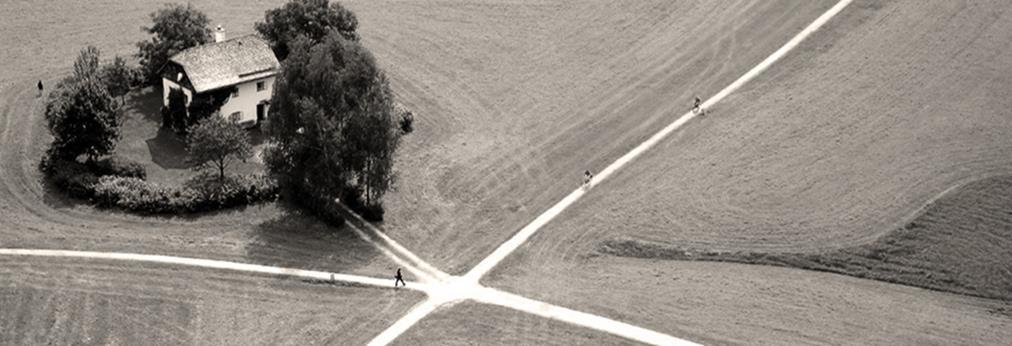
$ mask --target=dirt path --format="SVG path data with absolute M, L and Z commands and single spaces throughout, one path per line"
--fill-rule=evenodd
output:
M 28 256 L 66 258 L 93 259 L 121 261 L 132 261 L 149 263 L 166 264 L 205 268 L 297 277 L 325 281 L 349 283 L 376 287 L 391 288 L 391 280 L 339 273 L 325 272 L 291 268 L 273 267 L 260 265 L 185 257 L 144 254 L 105 252 L 31 249 L 0 249 L 0 256 Z M 419 290 L 420 284 L 412 282 L 408 289 Z
M 189 268 L 176 265 L 75 258 L 45 258 L 0 255 L 0 331 L 0 345 L 66 344 L 220 345 L 225 344 L 363 344 L 423 297 L 420 293 L 404 290 L 379 290 L 370 287 L 334 285 L 313 279 L 283 278 L 226 270 Z

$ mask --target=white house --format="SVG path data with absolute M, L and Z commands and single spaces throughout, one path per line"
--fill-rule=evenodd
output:
M 266 41 L 254 35 L 244 36 L 226 40 L 224 32 L 219 25 L 215 33 L 215 42 L 190 48 L 173 55 L 162 71 L 163 89 L 163 104 L 168 106 L 168 96 L 171 89 L 181 89 L 186 96 L 188 106 L 194 95 L 234 87 L 230 97 L 219 110 L 219 114 L 230 120 L 246 125 L 258 124 L 267 118 L 274 79 L 281 66 Z

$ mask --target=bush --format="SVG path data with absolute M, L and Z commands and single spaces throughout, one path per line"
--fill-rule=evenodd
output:
M 413 132 L 413 121 L 414 119 L 412 111 L 403 111 L 401 114 L 401 118 L 399 122 L 400 127 L 403 134 L 408 134 Z
M 51 181 L 55 186 L 76 198 L 87 199 L 91 198 L 95 186 L 98 181 L 98 177 L 90 171 L 87 166 L 75 161 L 52 159 L 47 157 L 39 164 L 43 171 L 49 175 Z
M 102 176 L 110 175 L 124 177 L 132 177 L 142 179 L 146 179 L 146 170 L 140 163 L 118 156 L 112 156 L 95 161 L 89 162 L 88 166 L 95 175 Z
M 295 188 L 300 185 L 294 184 L 292 189 L 284 191 L 291 198 L 288 198 L 292 203 L 309 211 L 323 221 L 331 226 L 338 227 L 342 226 L 346 221 L 341 212 L 341 206 L 331 198 L 322 197 L 318 194 L 307 192 L 311 190 L 304 187 Z

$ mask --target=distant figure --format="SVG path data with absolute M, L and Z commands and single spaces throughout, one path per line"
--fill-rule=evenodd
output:
M 589 185 L 593 178 L 593 176 L 589 170 L 587 170 L 585 171 L 584 180 L 584 184 L 583 184 L 585 187 Z
M 694 98 L 694 102 L 692 110 L 693 113 L 701 113 L 701 99 L 697 96 Z
M 399 283 L 404 286 L 406 286 L 406 284 L 403 278 L 400 267 L 398 268 L 395 275 L 395 288 L 398 287 L 398 283 Z
M 39 80 L 37 84 L 38 91 L 38 95 L 41 96 L 43 92 L 44 88 L 43 84 L 41 80 Z

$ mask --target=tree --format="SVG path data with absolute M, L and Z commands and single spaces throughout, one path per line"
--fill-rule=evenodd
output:
M 186 130 L 188 113 L 187 115 L 186 95 L 180 88 L 171 88 L 168 95 L 168 105 L 162 107 L 163 124 L 162 122 L 163 127 L 169 128 L 174 130 L 178 133 L 182 133 Z
M 88 47 L 82 50 L 74 65 L 74 74 L 58 83 L 47 104 L 45 112 L 48 127 L 54 138 L 50 150 L 51 155 L 61 159 L 74 160 L 83 153 L 91 162 L 99 156 L 110 153 L 115 147 L 116 142 L 119 138 L 120 114 L 119 108 L 96 72 L 99 53 L 95 47 Z
M 147 83 L 153 84 L 159 81 L 160 77 L 159 72 L 171 56 L 185 49 L 209 42 L 211 37 L 211 33 L 207 16 L 189 4 L 185 5 L 175 4 L 166 4 L 164 7 L 150 14 L 153 23 L 152 27 L 143 27 L 142 29 L 153 36 L 150 40 L 144 41 L 138 43 L 140 63 Z
M 218 112 L 223 105 L 229 100 L 230 96 L 237 88 L 233 86 L 216 90 L 210 91 L 195 95 L 191 101 L 188 110 L 189 116 L 188 127 Z
M 289 55 L 289 46 L 298 36 L 305 36 L 313 42 L 319 42 L 333 30 L 337 30 L 344 38 L 354 41 L 359 40 L 356 31 L 358 24 L 355 14 L 337 2 L 328 2 L 328 0 L 292 0 L 281 7 L 267 11 L 265 15 L 265 21 L 256 23 L 255 28 L 265 39 L 269 41 L 278 59 L 283 60 Z
M 252 157 L 253 152 L 247 131 L 237 124 L 230 122 L 219 116 L 212 116 L 202 120 L 190 129 L 187 142 L 188 163 L 194 165 L 193 169 L 198 171 L 210 168 L 216 168 L 219 172 L 219 178 L 224 180 L 224 172 L 228 165 L 237 160 L 245 160 Z
M 356 41 L 348 40 L 339 32 L 333 31 L 315 46 L 309 38 L 301 37 L 290 44 L 291 53 L 282 65 L 271 102 L 272 108 L 272 120 L 269 124 L 268 133 L 274 145 L 267 159 L 268 169 L 288 191 L 303 191 L 321 196 L 338 196 L 349 191 L 361 191 L 365 200 L 366 206 L 379 207 L 383 195 L 391 186 L 394 176 L 392 168 L 393 157 L 401 135 L 395 120 L 392 94 L 385 76 L 370 53 Z
M 99 72 L 100 50 L 93 46 L 88 46 L 81 50 L 77 58 L 74 63 L 74 67 L 73 78 L 76 80 L 82 80 L 98 76 Z
M 107 87 L 109 93 L 114 97 L 120 97 L 121 103 L 125 102 L 125 95 L 129 92 L 133 82 L 134 76 L 134 71 L 126 63 L 125 59 L 117 55 L 111 64 L 103 65 L 100 73 Z

